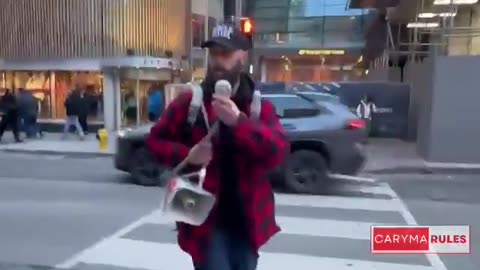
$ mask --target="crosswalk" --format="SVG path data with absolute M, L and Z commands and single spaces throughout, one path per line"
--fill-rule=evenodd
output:
M 283 230 L 261 249 L 258 270 L 289 270 L 293 269 L 306 270 L 332 269 L 343 270 L 447 270 L 437 255 L 390 256 L 370 254 L 370 226 L 375 225 L 416 225 L 415 219 L 388 184 L 380 183 L 375 185 L 355 186 L 356 196 L 315 196 L 280 194 L 275 195 L 277 221 Z M 156 210 L 58 265 L 59 268 L 89 269 L 128 269 L 162 270 L 173 269 L 182 270 L 192 269 L 190 258 L 176 246 L 176 234 L 173 230 L 172 222 L 164 217 L 160 211 Z

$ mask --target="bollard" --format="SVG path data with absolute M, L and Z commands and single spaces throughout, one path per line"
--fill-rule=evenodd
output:
M 105 151 L 108 150 L 108 130 L 106 129 L 101 129 L 97 131 L 99 132 L 98 133 L 99 147 L 101 151 Z

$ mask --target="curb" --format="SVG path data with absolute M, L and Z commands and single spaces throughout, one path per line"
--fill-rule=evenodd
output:
M 63 151 L 40 150 L 31 150 L 9 149 L 2 149 L 1 152 L 10 153 L 34 154 L 47 155 L 55 155 L 59 156 L 64 155 L 72 157 L 112 157 L 116 154 L 112 153 L 105 153 L 97 152 L 99 153 L 87 152 Z
M 409 167 L 398 167 L 388 168 L 369 170 L 365 170 L 361 172 L 361 174 L 374 175 L 386 175 L 390 174 L 390 175 L 394 174 L 398 175 L 405 174 L 415 174 L 430 175 L 453 174 L 480 174 L 480 168 L 466 168 L 458 167 L 460 168 L 444 167 L 438 167 L 414 166 Z

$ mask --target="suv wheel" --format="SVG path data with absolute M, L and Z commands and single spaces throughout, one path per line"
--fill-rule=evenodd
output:
M 290 154 L 286 167 L 285 178 L 285 185 L 288 190 L 296 193 L 315 194 L 327 193 L 330 182 L 327 175 L 328 169 L 327 163 L 325 157 L 318 152 L 306 150 L 299 150 Z
M 135 184 L 146 186 L 155 186 L 159 184 L 159 174 L 160 172 L 159 167 L 154 160 L 150 152 L 146 148 L 142 147 L 135 151 L 132 158 L 130 162 L 130 173 L 132 177 Z

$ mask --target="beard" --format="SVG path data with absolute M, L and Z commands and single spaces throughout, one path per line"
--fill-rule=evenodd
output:
M 205 83 L 209 86 L 210 90 L 214 88 L 216 82 L 220 80 L 226 80 L 234 87 L 237 82 L 238 82 L 240 74 L 243 68 L 243 66 L 239 60 L 234 67 L 230 70 L 228 70 L 220 66 L 216 65 L 210 66 L 208 67 L 205 79 Z

